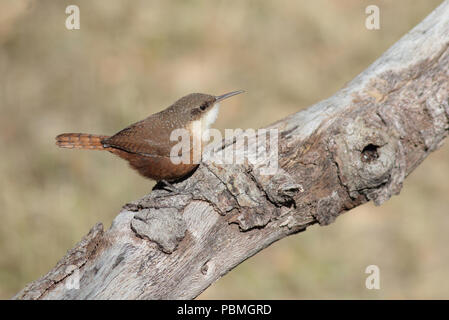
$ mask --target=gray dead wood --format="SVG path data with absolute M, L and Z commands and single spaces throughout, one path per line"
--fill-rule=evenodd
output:
M 43 277 L 29 284 L 13 298 L 20 299 L 192 299 L 240 263 L 279 239 L 306 229 L 313 224 L 327 225 L 344 212 L 371 200 L 378 206 L 400 191 L 404 178 L 425 159 L 427 155 L 441 145 L 449 130 L 449 2 L 445 1 L 422 22 L 402 38 L 361 74 L 333 96 L 270 126 L 279 130 L 279 172 L 273 176 L 263 176 L 260 171 L 264 164 L 218 165 L 205 156 L 204 161 L 191 177 L 175 186 L 180 189 L 188 188 L 189 193 L 175 195 L 163 190 L 156 190 L 134 203 L 126 205 L 106 232 L 99 223 Z M 223 149 L 236 147 L 231 140 L 223 144 Z M 75 288 L 75 277 L 79 277 L 79 289 Z

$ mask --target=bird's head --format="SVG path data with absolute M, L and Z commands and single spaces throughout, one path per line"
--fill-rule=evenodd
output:
M 189 119 L 189 122 L 197 121 L 201 121 L 201 126 L 203 129 L 208 129 L 216 120 L 219 112 L 220 102 L 230 97 L 245 92 L 241 90 L 231 92 L 217 96 L 199 93 L 193 93 L 185 96 L 176 101 L 171 107 L 174 111 L 185 115 L 185 119 Z

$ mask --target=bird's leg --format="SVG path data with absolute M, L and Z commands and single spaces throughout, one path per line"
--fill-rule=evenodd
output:
M 171 194 L 178 195 L 193 195 L 193 193 L 194 189 L 199 181 L 196 181 L 193 185 L 189 186 L 187 186 L 182 189 L 176 187 L 171 183 L 165 180 L 160 180 L 156 186 L 160 184 L 160 189 L 164 189 L 171 192 Z
M 180 194 L 182 190 L 180 190 L 166 180 L 161 180 L 157 183 L 159 184 L 159 183 L 163 185 L 162 188 L 168 191 L 170 191 L 174 193 Z
M 175 194 L 193 194 L 193 191 L 199 181 L 197 181 L 190 186 L 180 189 L 176 187 L 171 183 L 164 179 L 161 180 L 160 179 L 156 185 L 156 188 L 159 184 L 161 188 L 171 192 Z M 201 160 L 199 164 L 205 165 Z

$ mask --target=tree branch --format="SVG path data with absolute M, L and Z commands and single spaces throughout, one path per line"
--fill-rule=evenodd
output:
M 262 171 L 267 162 L 259 164 L 219 165 L 206 154 L 203 162 L 191 176 L 175 186 L 187 192 L 174 194 L 164 190 L 156 190 L 134 203 L 126 205 L 114 220 L 110 229 L 105 232 L 99 223 L 44 277 L 28 285 L 13 298 L 22 299 L 192 299 L 237 265 L 279 239 L 306 229 L 311 224 L 327 225 L 342 213 L 371 200 L 378 206 L 400 191 L 405 177 L 424 160 L 427 155 L 441 145 L 449 130 L 449 2 L 445 1 L 422 22 L 394 45 L 366 70 L 333 96 L 268 127 L 279 130 L 279 156 L 272 152 L 268 161 L 279 160 L 279 171 L 272 176 L 262 175 Z M 223 152 L 231 148 L 252 155 L 228 139 L 221 147 Z M 74 288 L 75 279 L 79 277 L 79 289 Z

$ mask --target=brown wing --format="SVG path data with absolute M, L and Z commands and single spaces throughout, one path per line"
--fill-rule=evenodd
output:
M 105 145 L 123 150 L 129 152 L 136 153 L 148 156 L 163 157 L 169 157 L 171 148 L 173 142 L 170 142 L 170 136 L 171 130 L 164 125 L 157 117 L 149 117 L 149 118 L 133 124 L 110 137 L 102 141 Z

